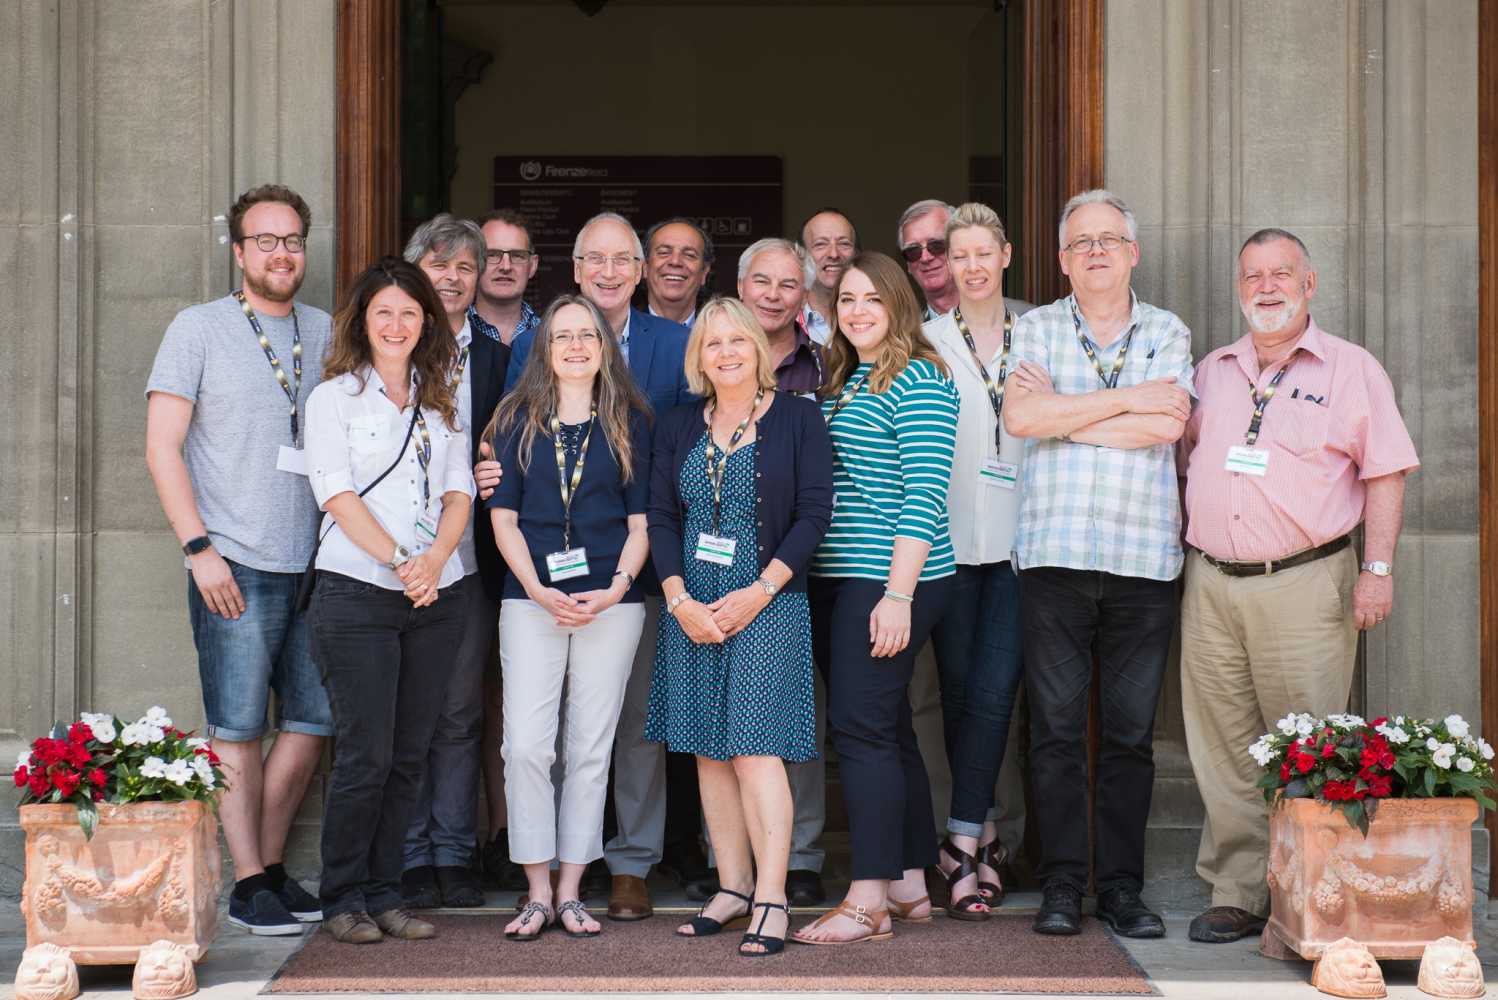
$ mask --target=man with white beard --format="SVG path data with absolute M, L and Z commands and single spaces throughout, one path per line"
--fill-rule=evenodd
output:
M 1392 383 L 1378 361 L 1365 349 L 1322 331 L 1309 314 L 1318 279 L 1303 241 L 1285 230 L 1264 228 L 1247 239 L 1237 261 L 1237 294 L 1250 333 L 1203 358 L 1194 372 L 1198 401 L 1179 444 L 1187 523 L 1181 650 L 1184 717 L 1189 754 L 1206 810 L 1196 870 L 1212 887 L 1212 905 L 1189 926 L 1192 941 L 1228 942 L 1262 930 L 1268 910 L 1266 809 L 1249 745 L 1292 711 L 1323 717 L 1346 709 L 1359 633 L 1387 619 L 1393 604 L 1392 564 L 1401 523 L 1406 474 L 1418 467 L 1418 457 L 1398 410 Z M 1349 538 L 1360 523 L 1365 531 L 1361 566 Z

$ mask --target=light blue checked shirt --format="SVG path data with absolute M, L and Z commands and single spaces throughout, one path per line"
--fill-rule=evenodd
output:
M 1023 569 L 1045 566 L 1093 571 L 1158 580 L 1173 580 L 1182 569 L 1181 514 L 1173 444 L 1126 450 L 1065 441 L 1058 438 L 1031 438 L 1026 441 L 1021 505 L 1015 541 L 1016 565 Z M 1093 346 L 1104 374 L 1111 374 L 1122 344 L 1130 342 L 1116 385 L 1121 388 L 1172 375 L 1194 397 L 1190 331 L 1176 315 L 1134 299 L 1129 329 L 1105 348 L 1096 345 L 1072 295 L 1024 314 L 1015 325 L 1011 366 L 1027 360 L 1047 371 L 1058 394 L 1085 394 L 1105 387 L 1078 340 L 1078 324 Z

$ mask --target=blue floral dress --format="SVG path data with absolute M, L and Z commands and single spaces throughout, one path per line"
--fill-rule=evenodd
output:
M 793 763 L 817 758 L 809 605 L 805 592 L 780 591 L 744 630 L 720 644 L 699 645 L 689 640 L 673 615 L 662 612 L 645 736 L 676 751 L 722 760 L 751 755 L 776 756 Z M 687 592 L 706 605 L 733 591 L 751 584 L 758 576 L 754 443 L 740 447 L 729 456 L 722 486 L 720 535 L 738 540 L 733 564 L 722 566 L 694 558 L 699 532 L 712 532 L 712 489 L 706 473 L 706 431 L 681 468 L 678 490 L 684 509 L 682 530 L 684 575 Z

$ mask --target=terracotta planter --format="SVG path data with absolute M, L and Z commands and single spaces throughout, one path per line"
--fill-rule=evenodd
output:
M 1268 880 L 1271 893 L 1271 914 L 1260 949 L 1271 957 L 1317 959 L 1330 944 L 1346 936 L 1364 945 L 1379 959 L 1420 959 L 1427 944 L 1448 936 L 1472 945 L 1471 828 L 1480 811 L 1471 798 L 1387 799 L 1378 806 L 1366 838 L 1331 807 L 1306 799 L 1291 800 L 1271 811 Z
M 21 806 L 20 823 L 26 834 L 26 877 L 20 906 L 26 920 L 28 948 L 47 942 L 66 948 L 77 964 L 134 964 L 141 949 L 162 939 L 182 946 L 193 961 L 200 959 L 215 935 L 221 869 L 216 820 L 205 804 L 196 801 L 167 803 L 100 804 L 97 829 L 92 840 L 85 840 L 73 804 Z

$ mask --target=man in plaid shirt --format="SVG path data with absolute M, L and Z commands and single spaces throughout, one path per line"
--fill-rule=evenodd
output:
M 1174 581 L 1182 569 L 1181 516 L 1173 449 L 1192 410 L 1190 332 L 1177 316 L 1137 300 L 1130 279 L 1140 255 L 1134 215 L 1119 198 L 1101 189 L 1072 197 L 1061 213 L 1059 258 L 1073 295 L 1030 311 L 1017 322 L 1013 335 L 1014 372 L 1009 376 L 1003 415 L 1009 433 L 1027 439 L 1014 564 L 1020 572 L 1028 701 L 1032 712 L 1032 764 L 1042 856 L 1043 901 L 1033 928 L 1043 934 L 1079 934 L 1082 896 L 1089 872 L 1086 732 L 1094 649 L 1100 661 L 1101 697 L 1094 860 L 1099 917 L 1125 937 L 1163 937 L 1164 922 L 1142 903 L 1144 839 L 1153 782 L 1152 725 L 1176 617 Z

